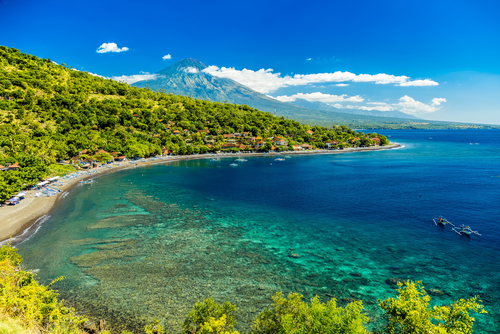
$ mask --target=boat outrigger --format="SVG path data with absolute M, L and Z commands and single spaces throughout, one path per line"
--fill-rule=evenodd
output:
M 481 236 L 477 231 L 473 231 L 469 226 L 464 226 L 463 224 L 459 227 L 453 227 L 453 231 L 460 235 L 466 235 L 470 236 L 471 234 L 475 234 Z
M 455 226 L 445 218 L 444 217 L 440 217 L 438 218 L 433 218 L 435 225 L 446 226 L 444 225 L 450 224 L 451 226 Z

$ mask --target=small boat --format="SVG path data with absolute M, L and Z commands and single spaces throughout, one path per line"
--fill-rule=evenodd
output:
M 284 158 L 290 159 L 292 157 L 290 155 L 286 155 Z
M 231 166 L 229 167 L 237 167 L 238 165 L 239 164 L 233 163 L 229 165 Z
M 82 180 L 78 183 L 84 184 L 88 184 L 93 183 L 93 179 L 88 179 L 90 180 Z
M 211 162 L 215 162 L 220 161 L 218 159 L 214 158 L 210 159 Z
M 241 162 L 245 162 L 248 160 L 241 158 L 239 158 L 234 161 Z
M 460 235 L 465 235 L 470 236 L 471 234 L 475 234 L 481 236 L 477 231 L 473 231 L 469 226 L 464 226 L 463 224 L 459 227 L 453 227 L 453 231 Z
M 285 159 L 283 158 L 276 158 L 275 161 L 285 161 Z
M 451 226 L 455 226 L 445 218 L 444 217 L 440 217 L 438 218 L 433 218 L 435 225 L 446 226 L 444 225 L 450 224 Z

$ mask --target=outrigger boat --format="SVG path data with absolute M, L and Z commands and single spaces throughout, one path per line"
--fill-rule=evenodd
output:
M 463 223 L 460 227 L 456 227 L 452 228 L 457 234 L 461 235 L 465 235 L 470 236 L 471 234 L 475 234 L 481 236 L 477 231 L 473 231 L 469 226 L 464 226 Z
M 238 165 L 239 164 L 233 163 L 229 165 L 231 166 L 229 167 L 237 167 Z
M 433 218 L 433 220 L 435 224 L 435 225 L 439 225 L 444 226 L 448 224 L 452 225 L 450 226 L 455 226 L 445 218 L 444 217 L 440 217 L 438 218 Z
M 275 161 L 285 161 L 285 159 L 280 157 L 281 158 L 276 158 Z
M 88 179 L 90 180 L 83 180 L 78 183 L 85 184 L 93 183 L 93 179 Z

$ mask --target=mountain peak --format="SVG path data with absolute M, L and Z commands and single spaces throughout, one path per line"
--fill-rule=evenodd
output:
M 197 73 L 208 67 L 205 64 L 198 60 L 191 58 L 187 58 L 182 60 L 181 60 L 158 72 L 157 73 L 161 75 L 169 75 L 180 72 L 191 73 Z

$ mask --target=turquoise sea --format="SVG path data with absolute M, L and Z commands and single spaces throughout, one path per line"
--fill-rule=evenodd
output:
M 476 333 L 500 333 L 500 131 L 471 130 L 455 131 L 394 131 L 381 132 L 405 147 L 393 150 L 325 155 L 295 156 L 280 162 L 273 157 L 254 157 L 232 169 L 229 165 L 235 157 L 214 162 L 203 160 L 170 163 L 131 169 L 100 177 L 91 185 L 81 185 L 69 191 L 35 234 L 18 246 L 28 269 L 39 269 L 38 277 L 44 284 L 61 275 L 68 278 L 55 286 L 70 304 L 90 316 L 136 329 L 156 317 L 175 333 L 195 302 L 211 296 L 220 302 L 227 300 L 238 305 L 238 329 L 248 332 L 253 318 L 271 302 L 270 297 L 277 291 L 300 292 L 307 298 L 317 295 L 324 301 L 336 297 L 342 306 L 355 299 L 362 299 L 373 330 L 382 322 L 376 301 L 395 295 L 395 281 L 409 279 L 422 281 L 435 304 L 448 304 L 457 299 L 480 295 L 489 314 L 477 316 Z M 469 225 L 483 236 L 460 237 L 448 227 L 436 227 L 431 219 L 441 215 L 456 225 Z

